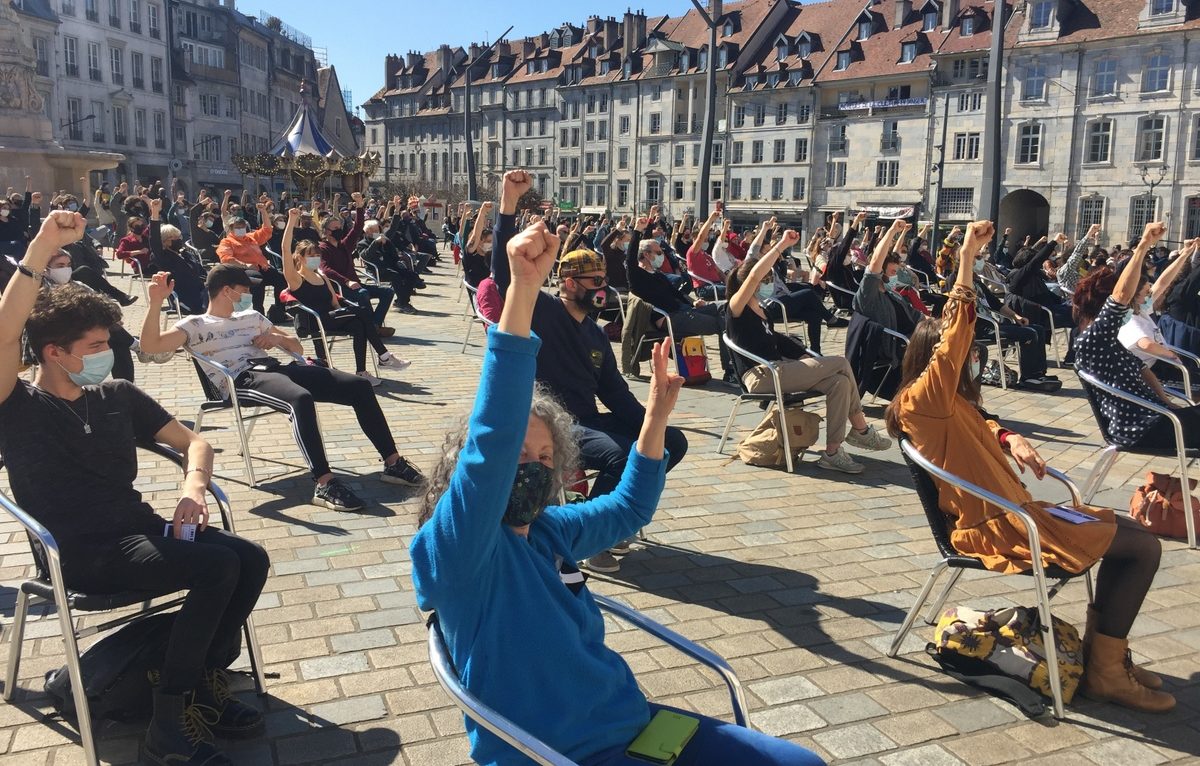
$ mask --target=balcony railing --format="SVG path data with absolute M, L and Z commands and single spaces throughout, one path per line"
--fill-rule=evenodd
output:
M 880 148 L 881 152 L 890 153 L 898 152 L 900 149 L 901 140 L 899 136 L 895 135 L 886 135 L 881 138 Z
M 79 76 L 79 68 L 77 63 L 67 63 L 65 66 L 65 71 L 68 76 L 77 77 Z
M 158 149 L 166 149 L 166 141 L 159 139 L 155 139 L 155 147 Z
M 87 9 L 85 12 L 86 20 L 93 22 L 99 22 L 99 15 L 98 10 L 92 9 Z
M 146 139 L 143 137 L 135 138 L 135 145 L 139 147 L 146 147 Z
M 160 79 L 156 81 L 152 81 L 152 91 L 156 93 L 163 93 L 164 85 Z
M 102 74 L 100 70 L 93 68 L 89 68 L 89 78 L 93 81 L 102 81 Z
M 686 116 L 676 117 L 674 124 L 674 132 L 678 135 L 686 134 L 688 131 L 688 121 Z
M 61 6 L 61 13 L 70 16 L 74 16 L 76 12 L 76 7 L 75 0 L 62 0 Z
M 848 139 L 835 137 L 830 139 L 829 144 L 830 151 L 834 152 L 843 153 L 848 152 Z
M 93 132 L 91 140 L 95 143 L 105 143 L 105 137 L 104 133 L 100 132 Z
M 83 132 L 81 127 L 77 126 L 71 126 L 68 131 L 68 136 L 70 140 L 77 141 L 83 141 Z
M 140 34 L 142 30 L 140 21 L 134 20 L 131 19 L 129 23 L 129 30 L 133 33 Z
M 143 78 L 133 78 L 132 83 L 133 87 L 140 89 L 145 89 L 145 83 Z
M 160 39 L 161 34 L 159 26 L 150 26 L 149 29 L 149 34 L 151 38 L 156 39 Z
M 122 85 L 124 84 L 124 78 L 123 73 L 112 73 L 111 77 L 113 84 Z M 98 77 L 95 79 L 99 79 Z
M 119 29 L 121 26 L 121 20 L 119 15 L 109 15 L 108 22 L 111 27 Z
M 124 145 L 128 143 L 127 136 L 124 134 L 116 134 L 114 137 L 114 142 L 117 144 Z

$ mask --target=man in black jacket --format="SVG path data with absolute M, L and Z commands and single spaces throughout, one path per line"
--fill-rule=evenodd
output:
M 1065 234 L 1059 232 L 1053 240 L 1041 244 L 1037 249 L 1023 248 L 1018 252 L 1013 262 L 1013 267 L 1006 279 L 1011 298 L 1015 297 L 1038 304 L 1052 312 L 1055 327 L 1070 327 L 1074 325 L 1071 307 L 1048 289 L 1043 271 L 1043 265 L 1053 254 L 1058 245 L 1066 246 L 1067 238 Z M 1027 311 L 1030 320 L 1048 328 L 1044 311 Z M 1022 304 L 1013 305 L 1010 299 L 1010 306 L 1019 310 Z
M 659 269 L 665 257 L 661 246 L 653 236 L 653 227 L 659 208 L 653 206 L 648 217 L 638 220 L 627 246 L 625 268 L 631 293 L 669 315 L 675 341 L 693 335 L 721 335 L 723 329 L 719 306 L 700 299 L 689 299 L 690 286 L 685 279 L 683 284 L 673 285 Z M 666 322 L 660 317 L 656 317 L 656 325 L 662 328 Z

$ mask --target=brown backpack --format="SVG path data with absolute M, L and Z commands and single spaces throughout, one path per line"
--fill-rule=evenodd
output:
M 779 430 L 778 407 L 773 404 L 762 421 L 739 445 L 737 453 L 739 458 L 748 465 L 782 468 L 786 465 L 782 436 Z M 822 418 L 816 414 L 805 410 L 800 406 L 786 407 L 785 417 L 789 431 L 790 443 L 794 458 L 817 442 Z
M 1154 534 L 1181 539 L 1187 538 L 1187 531 L 1181 480 L 1170 475 L 1151 471 L 1147 473 L 1146 482 L 1135 491 L 1130 503 L 1130 515 Z M 1191 500 L 1195 524 L 1200 528 L 1200 500 L 1193 495 Z M 1196 490 L 1196 480 L 1189 480 L 1189 490 Z

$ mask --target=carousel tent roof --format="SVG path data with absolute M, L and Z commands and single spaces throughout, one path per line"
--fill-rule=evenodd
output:
M 269 153 L 278 156 L 312 154 L 329 157 L 336 157 L 339 153 L 321 132 L 319 119 L 312 107 L 306 103 L 301 105 L 290 125 L 286 128 Z

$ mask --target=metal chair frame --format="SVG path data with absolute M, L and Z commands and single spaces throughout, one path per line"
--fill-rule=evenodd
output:
M 435 677 L 454 703 L 466 716 L 540 766 L 577 766 L 576 762 L 561 754 L 484 702 L 462 685 L 445 643 L 435 614 L 430 618 L 427 629 L 429 658 Z M 744 690 L 734 670 L 722 657 L 611 598 L 592 592 L 592 598 L 600 610 L 649 634 L 715 672 L 721 677 L 727 688 L 736 725 L 751 728 Z
M 351 339 L 350 335 L 327 334 L 320 314 L 298 300 L 287 303 L 284 308 L 298 312 L 293 315 L 293 323 L 298 337 L 302 337 L 300 327 L 300 319 L 302 315 L 307 315 L 315 322 L 321 342 L 326 352 L 326 360 L 332 368 L 337 369 L 333 356 L 334 343 Z M 375 376 L 378 377 L 379 372 L 374 350 L 369 348 L 367 356 L 372 366 Z M 310 331 L 308 334 L 314 342 L 314 347 L 317 339 Z M 343 298 L 343 302 L 352 306 L 357 305 Z
M 1183 383 L 1182 389 L 1164 385 L 1165 390 L 1187 401 L 1191 404 L 1197 404 L 1195 392 L 1192 386 L 1190 370 L 1184 360 L 1189 361 L 1200 367 L 1200 357 L 1185 350 L 1168 344 L 1163 344 L 1168 350 L 1176 354 L 1176 358 L 1161 356 L 1151 352 L 1147 352 L 1157 360 L 1174 367 L 1180 371 Z
M 1001 322 L 990 309 L 978 307 L 977 318 L 987 322 L 993 326 L 993 332 L 994 340 L 992 344 L 995 349 L 999 375 L 1002 390 L 1007 390 L 1007 374 L 1005 370 L 1005 350 L 1014 350 L 1019 368 L 1020 361 L 1020 343 L 1013 341 L 1005 346 L 1000 332 Z
M 1013 515 L 1025 529 L 1031 555 L 1031 570 L 1025 574 L 1033 577 L 1039 620 L 1039 629 L 1042 634 L 1054 706 L 1054 717 L 1060 719 L 1065 717 L 1061 682 L 1052 627 L 1053 623 L 1050 601 L 1069 580 L 1081 576 L 1085 578 L 1089 605 L 1093 600 L 1093 585 L 1090 569 L 1078 575 L 1052 566 L 1048 569 L 1042 565 L 1040 535 L 1035 521 L 1024 508 L 933 464 L 905 437 L 900 438 L 900 448 L 915 477 L 918 471 L 923 472 L 936 493 L 932 477 L 958 488 Z M 895 657 L 936 583 L 947 569 L 953 570 L 949 580 L 927 614 L 925 622 L 932 626 L 965 568 L 987 571 L 980 559 L 953 550 L 949 545 L 948 524 L 934 498 L 927 498 L 918 485 L 918 492 L 942 559 L 935 565 L 887 651 L 888 657 Z M 1046 474 L 1062 483 L 1070 492 L 1074 506 L 1082 505 L 1079 488 L 1065 475 L 1047 465 Z M 1057 583 L 1047 588 L 1048 573 Z
M 774 390 L 772 394 L 757 394 L 749 392 L 739 376 L 739 394 L 732 407 L 717 447 L 717 453 L 722 454 L 736 415 L 743 401 L 774 402 L 778 409 L 780 419 L 784 418 L 787 404 L 803 404 L 809 399 L 824 396 L 819 392 L 814 391 L 796 392 L 783 392 L 778 363 L 750 353 L 733 342 L 727 332 L 722 337 L 729 351 L 768 369 L 772 378 Z M 794 460 L 790 442 L 789 429 L 783 426 L 780 430 L 782 436 L 788 473 L 794 472 Z M 814 358 L 822 358 L 807 348 L 807 353 Z
M 45 566 L 39 561 L 37 577 L 23 582 L 19 588 L 10 635 L 10 645 L 5 674 L 4 701 L 11 701 L 15 692 L 21 657 L 21 651 L 29 607 L 52 603 L 57 609 L 72 695 L 76 708 L 81 743 L 88 766 L 99 766 L 91 717 L 80 665 L 79 640 L 136 622 L 183 604 L 184 598 L 180 596 L 152 606 L 150 600 L 172 594 L 149 591 L 113 594 L 112 603 L 100 609 L 85 609 L 79 600 L 88 594 L 67 589 L 62 572 L 61 555 L 57 542 L 46 528 L 4 494 L 0 492 L 0 510 L 21 524 L 36 552 L 40 549 Z M 242 625 L 257 693 L 265 694 L 265 679 L 262 657 L 251 615 Z M 143 604 L 138 611 L 87 627 L 78 627 L 73 610 L 84 612 L 110 612 L 139 602 Z M 217 505 L 223 528 L 230 533 L 235 533 L 232 511 L 227 495 L 214 483 L 210 482 L 207 490 Z M 167 459 L 183 469 L 184 457 L 171 449 L 160 444 L 144 443 L 140 447 Z M 46 585 L 51 587 L 51 595 L 46 595 Z
M 1176 444 L 1174 456 L 1178 463 L 1182 485 L 1186 489 L 1189 485 L 1189 465 L 1196 457 L 1200 457 L 1200 450 L 1187 448 L 1181 422 L 1176 414 L 1168 406 L 1135 396 L 1100 380 L 1092 374 L 1076 368 L 1076 372 L 1084 386 L 1105 445 L 1083 487 L 1083 500 L 1088 503 L 1099 492 L 1105 479 L 1121 453 L 1163 457 L 1156 451 L 1122 447 L 1110 440 L 1097 402 L 1093 401 L 1093 393 L 1089 388 L 1098 390 L 1156 413 L 1168 419 L 1172 425 Z M 1188 544 L 1189 549 L 1197 549 L 1197 540 L 1191 491 L 1182 492 Z
M 640 359 L 641 350 L 647 341 L 652 343 L 668 338 L 670 345 L 668 351 L 675 361 L 677 373 L 682 375 L 681 363 L 675 351 L 676 341 L 670 316 L 667 312 L 648 302 L 644 301 L 650 308 L 652 312 L 661 316 L 665 319 L 666 331 L 665 337 L 660 330 L 643 334 L 639 339 L 633 357 L 636 360 Z
M 477 305 L 477 295 L 478 289 L 470 286 L 464 278 L 461 284 L 467 293 L 469 306 L 474 314 L 474 320 L 468 318 L 466 331 L 460 353 L 465 354 L 475 321 L 482 323 L 485 330 L 494 324 L 483 316 Z

